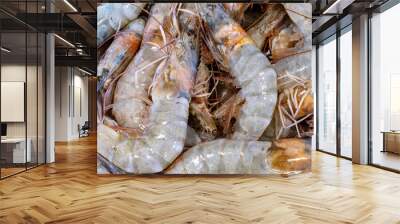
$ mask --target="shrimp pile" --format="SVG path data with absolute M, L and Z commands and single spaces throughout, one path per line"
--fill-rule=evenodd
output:
M 311 60 L 310 56 L 311 44 L 311 13 L 309 4 L 187 3 L 157 3 L 153 4 L 135 3 L 107 3 L 99 5 L 98 42 L 104 50 L 107 46 L 102 43 L 110 43 L 99 61 L 98 72 L 98 173 L 127 174 L 273 174 L 288 175 L 310 171 L 310 138 L 313 132 L 313 103 L 311 83 Z

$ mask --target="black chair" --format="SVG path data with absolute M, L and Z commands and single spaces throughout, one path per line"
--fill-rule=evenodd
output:
M 90 125 L 89 121 L 85 121 L 84 125 L 82 126 L 78 125 L 79 138 L 83 137 L 87 137 L 89 135 Z

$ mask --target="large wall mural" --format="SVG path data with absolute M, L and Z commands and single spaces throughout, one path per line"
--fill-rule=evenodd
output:
M 311 166 L 310 144 L 313 131 L 313 94 L 311 86 L 311 4 L 305 3 L 276 4 L 224 3 L 158 3 L 154 4 L 138 3 L 104 3 L 98 5 L 97 27 L 98 63 L 98 174 L 269 174 L 290 175 L 309 171 Z

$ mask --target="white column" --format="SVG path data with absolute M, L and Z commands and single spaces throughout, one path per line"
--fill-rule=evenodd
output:
M 361 164 L 368 164 L 368 38 L 368 16 L 365 14 L 353 20 L 352 29 L 353 32 L 352 37 L 353 54 L 352 58 L 353 64 L 352 68 L 353 70 L 352 91 L 353 97 L 352 106 L 352 159 L 354 163 Z
M 55 147 L 54 143 L 55 127 L 55 69 L 54 71 L 55 65 L 55 55 L 54 50 L 55 52 L 54 34 L 47 34 L 46 39 L 47 50 L 46 54 L 47 70 L 46 82 L 47 90 L 46 88 L 47 101 L 46 116 L 47 114 L 46 120 L 47 124 L 46 129 L 46 141 L 47 145 L 46 152 L 46 163 L 51 163 L 55 161 Z

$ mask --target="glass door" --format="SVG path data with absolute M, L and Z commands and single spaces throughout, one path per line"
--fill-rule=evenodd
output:
M 398 43 L 398 30 L 392 27 L 398 27 L 398 21 L 400 21 L 400 3 L 391 8 L 378 14 L 374 14 L 371 20 L 371 68 L 370 89 L 371 87 L 370 102 L 370 139 L 372 144 L 370 146 L 370 163 L 377 166 L 393 170 L 400 171 L 400 102 L 399 98 L 400 94 L 400 69 L 399 56 L 400 46 Z
M 26 140 L 27 136 L 26 110 L 27 70 L 26 62 L 27 58 L 27 50 L 26 46 L 27 38 L 26 31 L 20 32 L 3 32 L 1 35 L 1 46 L 3 50 L 1 50 L 1 104 L 0 108 L 1 112 L 2 135 L 1 144 L 1 174 L 3 178 L 26 170 L 26 166 L 31 160 L 31 151 L 27 149 L 28 145 Z
M 352 158 L 352 30 L 350 25 L 341 31 L 340 42 L 340 101 L 340 156 L 348 158 Z
M 37 1 L 0 1 L 0 8 L 4 9 L 13 10 L 10 14 L 0 11 L 0 17 L 6 22 L 0 23 L 0 94 L 0 112 L 1 133 L 0 156 L 0 179 L 16 174 L 39 165 L 45 163 L 45 90 L 45 63 L 46 55 L 45 48 L 46 40 L 44 34 L 24 22 L 13 17 L 12 14 L 18 14 L 22 17 L 28 13 L 43 13 L 46 8 L 43 8 L 45 1 Z
M 318 57 L 317 61 L 318 65 L 318 80 L 317 113 L 317 124 L 318 130 L 317 149 L 323 151 L 334 154 L 336 154 L 337 149 L 336 140 L 337 127 L 336 122 L 336 98 L 337 94 L 336 81 L 337 74 L 336 69 L 336 36 L 333 36 L 318 46 Z

